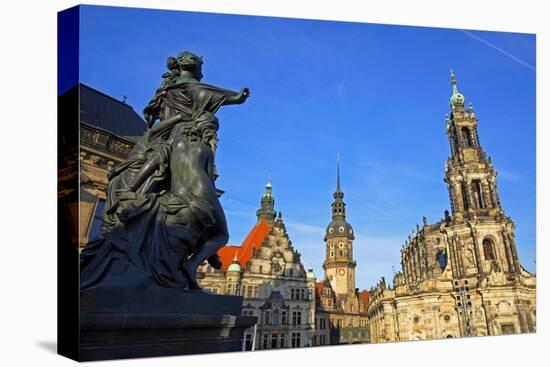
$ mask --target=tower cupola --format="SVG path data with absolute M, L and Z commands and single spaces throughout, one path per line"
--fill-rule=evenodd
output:
M 262 195 L 260 205 L 260 209 L 257 210 L 256 215 L 257 213 L 258 223 L 262 219 L 271 224 L 272 224 L 276 216 L 276 212 L 274 208 L 275 201 L 272 190 L 272 185 L 268 176 L 268 180 L 266 185 L 264 193 Z

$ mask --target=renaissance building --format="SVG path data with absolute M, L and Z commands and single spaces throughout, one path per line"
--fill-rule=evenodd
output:
M 395 274 L 392 288 L 383 279 L 371 289 L 368 316 L 371 342 L 449 338 L 454 337 L 527 333 L 536 331 L 536 277 L 521 266 L 517 251 L 514 233 L 515 224 L 504 212 L 497 187 L 496 173 L 490 158 L 483 149 L 478 134 L 478 120 L 471 104 L 465 109 L 465 98 L 458 90 L 454 75 L 451 71 L 452 95 L 450 99 L 450 115 L 446 119 L 446 129 L 450 147 L 450 156 L 445 166 L 445 182 L 448 188 L 451 212 L 445 211 L 445 218 L 429 225 L 425 217 L 423 227 L 417 226 L 416 233 L 407 239 L 401 250 L 401 271 Z
M 326 344 L 341 344 L 364 343 L 369 341 L 369 337 L 367 321 L 367 310 L 369 299 L 368 291 L 360 291 L 355 287 L 356 273 L 355 275 L 356 262 L 353 255 L 353 242 L 355 238 L 353 228 L 346 220 L 346 205 L 343 199 L 345 194 L 341 189 L 340 180 L 339 159 L 337 166 L 337 182 L 332 205 L 332 219 L 326 229 L 324 240 L 325 242 L 324 280 L 316 284 L 317 317 L 316 322 L 317 344 L 321 345 Z
M 281 212 L 277 214 L 275 210 L 275 200 L 272 190 L 272 186 L 269 181 L 261 198 L 260 207 L 257 211 L 257 222 L 240 246 L 225 246 L 217 252 L 223 264 L 221 271 L 214 269 L 206 263 L 199 267 L 197 277 L 201 287 L 213 293 L 242 296 L 243 300 L 242 315 L 257 316 L 258 322 L 256 326 L 246 331 L 244 342 L 246 350 L 257 350 L 304 347 L 314 345 L 315 328 L 315 277 L 311 269 L 306 271 L 301 261 L 300 253 L 295 250 L 287 233 Z

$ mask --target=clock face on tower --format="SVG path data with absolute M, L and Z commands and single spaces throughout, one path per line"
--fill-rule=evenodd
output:
M 339 269 L 339 273 L 341 276 L 345 275 L 345 269 Z

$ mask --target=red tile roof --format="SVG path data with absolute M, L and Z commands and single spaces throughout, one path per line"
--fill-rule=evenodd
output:
M 326 278 L 325 280 L 320 282 L 316 282 L 315 289 L 316 296 L 319 297 L 321 296 L 323 290 L 328 286 L 331 290 L 332 291 L 330 284 Z M 324 284 L 326 283 L 327 285 Z
M 220 249 L 218 253 L 222 263 L 222 271 L 226 272 L 228 267 L 233 261 L 235 254 L 237 254 L 237 258 L 241 267 L 245 266 L 252 256 L 252 248 L 256 249 L 260 248 L 265 238 L 269 233 L 272 227 L 265 220 L 261 219 L 250 232 L 240 246 L 226 246 Z
M 369 302 L 369 295 L 368 291 L 365 290 L 358 293 L 359 302 L 360 300 L 364 305 L 365 312 L 367 310 Z

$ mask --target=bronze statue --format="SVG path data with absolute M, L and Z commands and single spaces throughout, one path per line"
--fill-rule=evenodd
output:
M 81 253 L 81 290 L 100 285 L 125 285 L 143 287 L 167 287 L 187 289 L 200 289 L 195 279 L 197 267 L 206 259 L 215 268 L 222 267 L 216 251 L 227 243 L 228 233 L 225 216 L 216 192 L 213 149 L 217 136 L 219 122 L 215 114 L 222 105 L 241 104 L 249 97 L 249 91 L 245 87 L 239 93 L 202 83 L 202 59 L 190 52 L 184 52 L 175 57 L 170 57 L 167 64 L 169 72 L 163 75 L 163 81 L 143 113 L 147 122 L 147 130 L 137 142 L 127 160 L 113 170 L 109 177 L 104 223 L 100 236 L 89 243 Z

